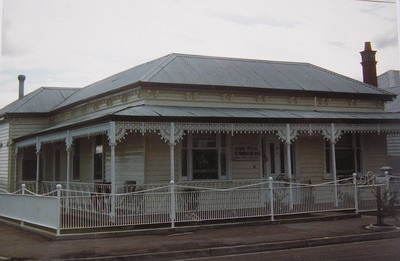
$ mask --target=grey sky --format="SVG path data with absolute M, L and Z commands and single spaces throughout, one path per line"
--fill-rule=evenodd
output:
M 360 53 L 365 41 L 371 41 L 374 49 L 378 51 L 378 73 L 383 73 L 390 69 L 399 69 L 399 57 L 397 40 L 396 13 L 396 4 L 347 0 L 235 0 L 139 0 L 3 0 L 1 74 L 1 85 L 0 108 L 18 98 L 17 74 L 26 74 L 26 94 L 42 86 L 69 87 L 82 87 L 126 69 L 173 52 L 182 53 L 288 61 L 308 62 L 356 79 L 361 80 Z

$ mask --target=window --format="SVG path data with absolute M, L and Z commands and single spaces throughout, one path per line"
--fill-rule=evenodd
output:
M 361 155 L 360 134 L 344 134 L 340 138 L 335 145 L 336 169 L 337 177 L 342 178 L 351 176 L 354 172 L 358 173 L 362 171 L 361 164 Z M 325 160 L 326 172 L 329 177 L 332 177 L 331 168 L 332 170 L 331 161 L 331 149 L 330 144 L 327 140 L 325 143 Z
M 227 176 L 227 139 L 225 134 L 204 133 L 198 134 L 193 134 L 189 133 L 184 138 L 182 145 L 182 178 L 190 180 L 202 180 L 225 179 Z
M 103 140 L 103 136 L 96 136 L 95 140 L 94 153 L 94 180 L 103 180 L 104 161 L 103 158 L 104 151 Z
M 73 152 L 73 168 L 72 166 L 73 171 L 73 175 L 72 179 L 75 180 L 79 180 L 80 178 L 80 140 L 78 139 L 74 141 Z

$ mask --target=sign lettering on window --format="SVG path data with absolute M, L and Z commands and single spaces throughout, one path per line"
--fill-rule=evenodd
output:
M 258 145 L 234 145 L 233 158 L 235 160 L 259 160 L 261 155 L 260 148 L 260 146 Z

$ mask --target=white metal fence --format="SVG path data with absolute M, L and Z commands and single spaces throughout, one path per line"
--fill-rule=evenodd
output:
M 340 180 L 335 183 L 329 183 L 314 185 L 278 182 L 271 179 L 267 181 L 253 180 L 213 182 L 190 182 L 174 184 L 154 185 L 138 185 L 121 187 L 116 194 L 110 194 L 110 185 L 84 184 L 69 184 L 68 189 L 59 185 L 57 190 L 49 191 L 55 186 L 49 182 L 42 187 L 46 194 L 38 195 L 28 190 L 25 184 L 21 190 L 14 193 L 0 192 L 0 215 L 9 218 L 22 222 L 26 222 L 57 230 L 57 235 L 62 231 L 76 229 L 147 225 L 154 224 L 172 224 L 181 223 L 243 218 L 264 217 L 274 220 L 275 216 L 329 211 L 352 210 L 356 212 L 376 209 L 376 199 L 375 192 L 376 186 L 382 186 L 386 188 L 399 191 L 400 180 L 393 180 L 389 183 L 389 176 L 383 184 L 364 184 L 363 179 L 354 178 Z

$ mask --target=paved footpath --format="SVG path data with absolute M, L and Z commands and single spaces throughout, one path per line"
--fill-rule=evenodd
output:
M 361 217 L 315 221 L 300 219 L 296 221 L 260 225 L 241 224 L 224 228 L 209 227 L 201 230 L 191 231 L 186 229 L 168 230 L 161 234 L 150 234 L 146 235 L 131 233 L 107 235 L 100 233 L 92 234 L 91 238 L 69 237 L 55 240 L 48 237 L 19 228 L 0 221 L 0 260 L 128 260 L 177 260 L 183 258 L 194 258 L 242 253 L 314 246 L 372 240 L 387 238 L 398 238 L 400 247 L 400 229 L 384 232 L 365 229 L 365 226 L 376 222 L 376 217 L 362 215 Z M 399 226 L 400 223 L 391 218 L 385 218 L 386 222 Z

